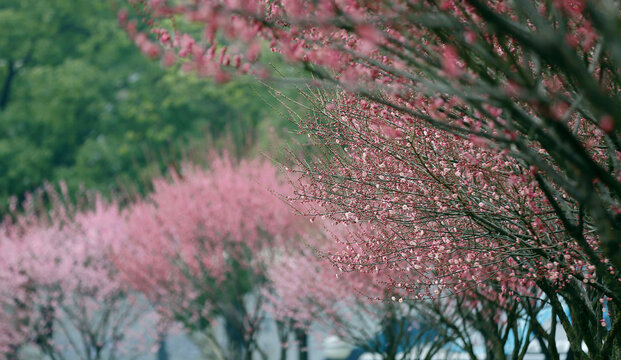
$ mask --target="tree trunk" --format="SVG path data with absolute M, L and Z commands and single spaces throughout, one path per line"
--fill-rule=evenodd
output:
M 290 332 L 290 328 L 286 323 L 282 321 L 276 320 L 276 324 L 278 336 L 280 347 L 280 360 L 286 360 L 288 347 L 287 344 Z
M 157 360 L 167 360 L 170 358 L 169 357 L 166 346 L 166 334 L 163 332 L 159 332 L 158 335 L 158 343 Z
M 287 356 L 287 348 L 283 347 L 281 343 L 280 352 L 280 360 L 286 360 Z
M 301 360 L 307 360 L 309 359 L 308 352 L 308 335 L 306 331 L 301 329 L 296 329 L 295 331 L 295 335 L 298 346 L 299 352 L 298 350 L 299 355 L 298 359 Z

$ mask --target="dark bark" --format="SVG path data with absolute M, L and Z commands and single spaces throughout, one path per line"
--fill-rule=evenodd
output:
M 169 357 L 166 346 L 166 337 L 165 333 L 161 332 L 158 335 L 158 343 L 157 360 L 167 360 L 170 358 Z
M 288 350 L 287 342 L 289 337 L 290 331 L 290 327 L 287 322 L 281 321 L 276 320 L 276 324 L 278 336 L 280 347 L 280 360 L 286 360 L 287 356 L 287 348 Z
M 301 329 L 296 329 L 295 332 L 296 342 L 297 340 L 298 346 L 299 360 L 308 360 L 309 358 L 308 347 L 308 335 L 306 331 Z

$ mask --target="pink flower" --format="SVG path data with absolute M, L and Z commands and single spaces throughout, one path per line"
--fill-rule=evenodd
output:
M 183 34 L 180 41 L 179 46 L 179 50 L 178 55 L 183 58 L 192 53 L 195 44 L 195 40 L 189 35 L 187 34 Z
M 442 57 L 442 68 L 445 74 L 453 78 L 457 78 L 463 74 L 463 69 L 464 65 L 459 59 L 457 50 L 452 46 L 448 45 L 442 47 L 441 53 Z

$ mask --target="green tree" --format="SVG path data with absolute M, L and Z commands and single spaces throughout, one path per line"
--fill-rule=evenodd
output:
M 269 144 L 264 138 L 285 125 L 266 102 L 276 103 L 270 96 L 258 96 L 256 81 L 239 79 L 224 86 L 215 86 L 208 80 L 181 73 L 177 68 L 164 69 L 158 61 L 151 61 L 142 56 L 117 24 L 115 14 L 115 2 L 77 2 L 69 0 L 5 0 L 0 6 L 0 120 L 0 209 L 5 208 L 10 196 L 32 191 L 45 181 L 66 180 L 70 189 L 75 190 L 81 186 L 105 192 L 114 191 L 122 184 L 148 183 L 148 179 L 187 151 L 188 147 L 204 148 L 209 139 L 240 154 L 257 142 Z

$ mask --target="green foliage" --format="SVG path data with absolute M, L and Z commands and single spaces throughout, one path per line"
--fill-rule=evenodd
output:
M 46 180 L 54 182 L 64 179 L 74 192 L 79 186 L 108 193 L 122 187 L 137 187 L 137 191 L 143 191 L 150 178 L 178 160 L 191 147 L 224 146 L 230 151 L 241 153 L 255 148 L 255 143 L 273 147 L 274 133 L 289 125 L 273 107 L 278 103 L 268 94 L 259 96 L 264 90 L 251 79 L 239 79 L 223 86 L 215 86 L 207 80 L 184 74 L 175 68 L 165 69 L 156 61 L 150 61 L 140 53 L 116 23 L 115 4 L 109 1 L 35 0 L 6 0 L 0 3 L 0 144 L 0 214 L 12 195 L 22 196 L 25 192 L 32 191 Z

